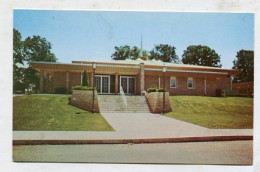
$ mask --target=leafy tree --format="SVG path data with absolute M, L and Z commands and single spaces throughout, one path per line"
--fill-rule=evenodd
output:
M 182 62 L 185 64 L 201 65 L 204 66 L 221 67 L 222 66 L 220 62 L 220 56 L 216 53 L 214 49 L 209 48 L 208 46 L 196 45 L 192 45 L 188 47 L 187 47 L 182 56 Z
M 140 49 L 136 46 L 131 47 L 127 45 L 123 46 L 117 47 L 115 47 L 115 52 L 111 55 L 113 56 L 111 56 L 113 60 L 123 60 L 130 59 L 135 60 L 141 56 L 141 49 Z M 148 53 L 144 50 L 142 50 L 142 55 L 146 57 L 148 57 Z
M 129 59 L 130 57 L 131 51 L 130 46 L 126 45 L 125 46 L 115 47 L 115 52 L 111 55 L 113 56 L 111 56 L 113 60 L 122 60 Z
M 130 54 L 130 59 L 133 59 L 134 60 L 140 57 L 141 50 L 136 46 L 135 46 L 131 49 Z
M 24 58 L 23 47 L 23 43 L 21 39 L 21 34 L 18 30 L 14 29 L 13 30 L 13 65 L 17 66 L 17 64 L 21 64 L 23 65 Z
M 57 60 L 54 53 L 51 52 L 52 47 L 50 41 L 49 43 L 46 39 L 39 36 L 34 36 L 32 37 L 27 37 L 24 41 L 24 51 L 25 55 L 24 57 L 29 67 L 26 70 L 25 68 L 24 82 L 26 87 L 28 87 L 30 83 L 31 84 L 35 85 L 37 90 L 39 87 L 39 76 L 38 72 L 31 67 L 30 62 L 34 61 L 51 62 L 56 62 Z
M 14 93 L 16 89 L 17 90 L 24 90 L 24 88 L 28 88 L 29 84 L 34 84 L 38 90 L 39 86 L 39 76 L 38 72 L 31 67 L 30 62 L 35 61 L 54 62 L 58 61 L 57 60 L 55 56 L 51 51 L 51 44 L 46 39 L 39 36 L 27 37 L 23 42 L 21 35 L 19 31 L 15 29 L 13 29 L 13 81 Z M 24 66 L 28 66 L 27 68 Z
M 142 56 L 148 58 L 149 57 L 149 53 L 145 50 L 142 51 Z
M 24 90 L 23 75 L 23 68 L 19 67 L 19 65 L 22 66 L 23 64 L 24 58 L 23 47 L 23 43 L 21 39 L 22 38 L 20 33 L 18 30 L 14 29 L 13 30 L 13 89 L 14 93 L 16 90 Z
M 160 60 L 164 62 L 178 62 L 179 60 L 177 55 L 176 54 L 175 49 L 177 49 L 173 46 L 171 46 L 167 44 L 158 44 L 160 45 L 155 45 L 154 49 L 150 51 L 150 55 L 149 58 L 150 60 L 154 59 L 156 60 Z
M 88 79 L 86 71 L 86 69 L 83 74 L 82 86 L 88 86 Z
M 235 82 L 241 81 L 244 82 L 253 82 L 254 80 L 254 51 L 249 50 L 245 50 L 241 49 L 243 50 L 238 51 L 236 56 L 237 60 L 236 58 L 233 62 L 233 69 L 237 69 L 242 71 L 241 72 L 238 76 L 237 75 L 234 79 Z
M 46 39 L 39 36 L 34 36 L 31 38 L 32 37 L 27 37 L 24 42 L 24 46 L 25 56 L 26 61 L 29 63 L 32 61 L 37 61 L 52 62 L 56 62 L 57 60 L 57 59 L 54 54 L 54 53 L 51 52 L 52 47 L 50 41 L 49 43 Z

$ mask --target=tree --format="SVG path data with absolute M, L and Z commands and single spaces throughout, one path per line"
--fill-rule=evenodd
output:
M 124 60 L 128 59 L 135 60 L 141 56 L 141 49 L 136 46 L 131 47 L 127 45 L 124 46 L 116 47 L 115 48 L 115 52 L 111 55 L 113 56 L 111 56 L 113 60 Z M 144 50 L 142 50 L 142 56 L 148 57 L 148 53 Z
M 236 58 L 233 62 L 233 69 L 237 69 L 241 71 L 241 73 L 237 76 L 234 79 L 235 82 L 241 81 L 244 82 L 253 82 L 254 80 L 254 51 L 249 50 L 245 50 L 241 49 L 243 50 L 238 51 L 236 56 L 237 60 Z
M 222 66 L 220 62 L 220 56 L 216 53 L 214 49 L 209 48 L 208 46 L 196 45 L 192 45 L 188 47 L 187 47 L 182 56 L 182 62 L 185 64 L 200 65 L 205 66 L 220 67 Z
M 160 45 L 155 45 L 154 49 L 150 51 L 150 57 L 149 55 L 150 60 L 154 59 L 156 60 L 160 60 L 164 62 L 178 62 L 179 60 L 177 55 L 176 54 L 175 49 L 177 49 L 173 46 L 171 46 L 167 44 L 158 44 Z
M 125 46 L 121 46 L 119 47 L 115 46 L 115 52 L 111 55 L 113 56 L 111 56 L 113 60 L 122 60 L 129 59 L 130 57 L 130 55 L 131 51 L 130 46 L 126 45 Z
M 82 86 L 88 86 L 88 79 L 86 71 L 86 69 L 83 74 Z
M 21 39 L 21 34 L 18 30 L 14 29 L 13 30 L 13 65 L 17 66 L 17 64 L 21 64 L 23 65 L 24 58 L 23 47 L 23 43 Z
M 49 43 L 46 39 L 39 36 L 34 36 L 31 38 L 32 37 L 27 37 L 24 42 L 24 46 L 25 56 L 26 61 L 29 63 L 32 61 L 36 61 L 51 62 L 56 62 L 57 60 L 57 59 L 54 54 L 54 53 L 51 52 L 52 47 L 50 41 Z
M 54 53 L 51 52 L 52 47 L 50 41 L 49 43 L 46 39 L 39 36 L 27 37 L 23 42 L 21 35 L 19 31 L 15 29 L 13 29 L 13 81 L 14 91 L 23 88 L 28 88 L 29 85 L 32 84 L 36 86 L 36 88 L 39 88 L 39 76 L 38 72 L 31 67 L 30 62 L 35 61 L 52 62 L 56 62 L 57 58 L 55 57 Z M 28 66 L 27 68 L 24 66 Z
M 37 90 L 39 87 L 39 76 L 38 72 L 31 67 L 30 62 L 34 61 L 49 62 L 56 62 L 57 60 L 54 53 L 51 52 L 52 47 L 50 41 L 49 43 L 46 39 L 39 36 L 34 36 L 32 37 L 28 37 L 24 40 L 23 45 L 24 43 L 24 57 L 29 67 L 25 69 L 25 73 L 24 78 L 25 87 L 28 87 L 30 83 L 31 84 L 35 85 Z
M 130 52 L 130 59 L 135 60 L 140 57 L 141 51 L 137 46 L 133 46 L 133 47 Z
M 23 43 L 21 39 L 22 38 L 20 33 L 18 30 L 14 29 L 13 30 L 13 89 L 14 93 L 16 90 L 24 91 L 23 74 L 23 69 L 18 65 L 22 66 L 23 64 L 24 58 L 23 47 Z

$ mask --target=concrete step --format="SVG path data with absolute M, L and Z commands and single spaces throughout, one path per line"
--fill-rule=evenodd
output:
M 125 106 L 123 97 L 119 95 L 98 95 L 99 105 L 101 113 L 102 112 L 125 112 L 144 113 L 149 113 L 150 111 L 150 110 L 145 97 L 143 96 L 126 96 L 127 103 L 127 107 Z

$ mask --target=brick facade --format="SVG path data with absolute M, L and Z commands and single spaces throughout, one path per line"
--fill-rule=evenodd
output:
M 150 108 L 153 113 L 162 113 L 163 111 L 163 92 L 152 92 L 150 93 L 146 93 L 145 95 L 148 102 Z M 172 111 L 172 108 L 170 104 L 169 96 L 169 92 L 166 92 L 165 95 L 165 106 L 164 113 Z
M 77 85 L 81 85 L 81 76 L 80 72 L 75 73 L 77 72 L 70 72 L 69 75 L 69 89 L 71 90 L 73 86 Z
M 205 78 L 199 77 L 193 77 L 193 80 L 194 88 L 191 89 L 187 88 L 187 78 L 189 77 L 187 74 L 187 77 L 180 76 L 176 76 L 177 86 L 176 88 L 170 88 L 170 76 L 166 76 L 165 79 L 165 86 L 168 91 L 169 91 L 170 95 L 205 95 L 205 91 L 204 82 Z M 217 88 L 216 79 L 217 78 L 206 78 L 206 95 L 209 96 L 215 96 L 215 92 Z M 153 76 L 149 75 L 148 77 L 146 74 L 145 79 L 145 89 L 151 88 L 152 87 L 159 88 L 159 76 Z M 163 88 L 163 75 L 161 75 L 160 78 L 160 88 Z
M 247 94 L 251 92 L 254 92 L 254 83 L 252 82 L 246 82 L 242 83 L 233 83 L 232 88 L 234 90 L 238 90 L 240 94 L 241 93 L 243 94 L 247 93 Z
M 167 75 L 165 78 L 166 89 L 169 91 L 170 95 L 205 95 L 205 90 L 204 83 L 205 77 L 194 77 L 194 74 L 192 75 L 193 77 L 194 88 L 192 89 L 187 88 L 187 78 L 191 76 L 187 74 L 186 76 L 180 75 L 182 76 L 171 75 L 176 77 L 177 83 L 177 88 L 170 88 L 170 80 L 171 76 Z M 149 88 L 159 88 L 159 77 L 160 79 L 160 88 L 163 88 L 163 75 L 147 75 L 141 76 L 141 73 L 137 75 L 135 75 L 136 89 L 136 94 L 139 95 L 141 94 L 141 90 L 146 90 Z M 230 90 L 230 79 L 228 78 L 220 78 L 218 79 L 214 77 L 206 77 L 206 95 L 209 96 L 215 96 L 215 92 L 219 87 L 219 89 Z M 66 84 L 67 74 L 66 72 L 56 72 L 54 73 L 53 84 L 53 90 L 55 91 L 56 88 L 66 88 Z M 69 72 L 69 92 L 73 86 L 82 84 L 81 83 L 81 73 L 79 72 Z M 93 85 L 92 84 L 91 79 L 91 73 L 88 73 L 89 84 Z M 144 84 L 143 89 L 141 84 Z M 119 79 L 118 77 L 118 81 L 119 83 Z
M 53 82 L 53 86 L 54 92 L 56 88 L 66 88 L 67 73 L 65 72 L 55 72 L 54 75 Z M 69 76 L 68 80 L 69 86 L 69 91 L 71 90 L 72 86 L 79 85 L 81 84 L 81 76 L 80 72 L 69 72 Z
M 234 70 L 194 66 L 187 66 L 180 64 L 168 64 L 167 68 L 165 84 L 167 90 L 169 91 L 170 95 L 200 95 L 215 96 L 216 89 L 231 90 L 231 84 L 229 76 L 231 76 L 239 73 L 238 71 Z M 155 65 L 151 62 L 141 61 L 135 64 L 128 64 L 112 62 L 99 62 L 95 71 L 96 75 L 108 75 L 112 76 L 110 87 L 110 92 L 115 94 L 115 92 L 119 93 L 120 76 L 135 76 L 135 94 L 140 95 L 145 90 L 152 87 L 159 88 L 157 87 L 163 88 L 164 75 L 162 71 L 162 66 Z M 67 89 L 67 93 L 70 93 L 72 87 L 76 85 L 80 85 L 83 75 L 83 71 L 87 71 L 89 81 L 89 85 L 93 85 L 93 71 L 91 66 L 91 62 L 73 65 L 69 64 L 47 63 L 37 63 L 35 62 L 31 65 L 40 72 L 40 92 L 52 92 L 54 93 L 57 88 L 63 88 Z M 175 88 L 170 88 L 170 80 L 171 76 L 176 77 L 177 87 Z M 192 76 L 194 87 L 190 89 L 187 86 L 187 78 Z M 50 79 L 45 84 L 45 81 L 50 75 Z
M 224 90 L 231 90 L 231 83 L 230 78 L 229 78 L 225 77 L 227 78 L 217 79 L 216 85 L 217 83 L 217 88 Z
M 66 88 L 66 73 L 64 72 L 56 72 L 54 73 L 54 77 L 53 84 L 54 90 L 57 88 Z
M 77 90 L 73 90 L 70 104 L 72 105 L 80 108 L 91 112 L 92 110 L 93 95 L 93 91 Z M 98 113 L 100 112 L 99 107 L 97 96 L 97 92 L 95 90 L 94 107 L 94 112 Z

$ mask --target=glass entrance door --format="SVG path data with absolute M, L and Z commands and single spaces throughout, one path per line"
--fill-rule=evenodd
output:
M 135 78 L 128 78 L 128 83 L 129 81 L 128 85 L 129 83 L 128 93 L 130 94 L 134 94 L 135 92 Z
M 97 89 L 97 92 L 102 94 L 106 94 L 110 93 L 110 76 L 104 75 L 96 75 L 95 78 L 95 85 Z
M 129 76 L 121 76 L 120 84 L 125 94 L 134 94 L 135 92 L 135 77 Z
M 125 94 L 126 92 L 127 94 L 127 78 L 125 77 L 121 77 L 121 86 Z
M 110 86 L 109 81 L 109 77 L 105 76 L 105 78 L 103 75 L 102 80 L 102 93 L 109 93 L 109 84 Z

